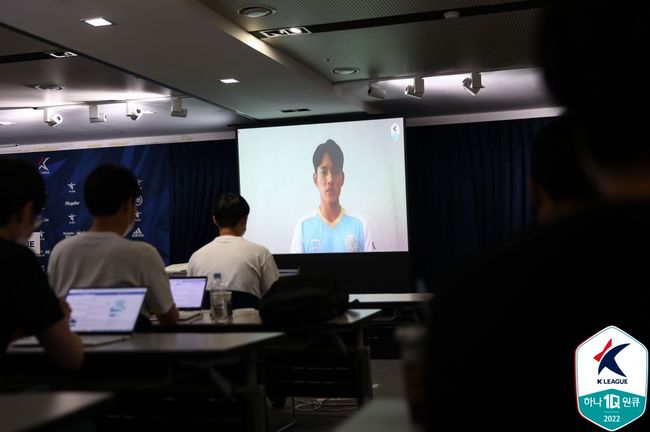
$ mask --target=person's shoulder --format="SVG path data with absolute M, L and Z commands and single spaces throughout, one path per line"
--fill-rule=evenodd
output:
M 344 218 L 348 218 L 352 220 L 356 220 L 364 226 L 367 226 L 366 219 L 361 215 L 353 212 L 349 212 L 346 208 L 346 210 L 344 210 Z
M 316 218 L 319 218 L 319 214 L 318 216 L 316 209 L 311 211 L 303 215 L 297 219 L 296 225 L 302 225 L 305 221 Z
M 244 238 L 242 238 L 243 243 L 245 247 L 258 253 L 268 254 L 270 255 L 271 253 L 269 249 L 263 245 L 250 241 Z
M 67 237 L 58 242 L 53 248 L 52 253 L 58 252 L 62 250 L 74 247 L 82 242 L 85 235 L 86 234 L 82 232 L 70 237 Z
M 124 243 L 124 247 L 132 250 L 135 252 L 144 256 L 154 256 L 159 257 L 159 252 L 154 246 L 147 242 L 123 239 Z
M 204 256 L 209 255 L 211 254 L 211 250 L 216 241 L 212 240 L 198 249 L 193 252 L 188 262 L 194 262 Z

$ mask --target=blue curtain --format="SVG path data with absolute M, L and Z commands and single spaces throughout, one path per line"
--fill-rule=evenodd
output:
M 408 128 L 406 137 L 409 226 L 413 277 L 423 279 L 431 286 L 438 277 L 480 252 L 488 251 L 511 241 L 528 229 L 536 222 L 526 188 L 526 182 L 530 172 L 530 159 L 534 138 L 548 119 L 525 119 L 521 120 Z
M 534 225 L 535 220 L 526 189 L 526 181 L 530 171 L 530 162 L 533 140 L 547 119 L 525 119 L 506 121 L 408 128 L 406 132 L 406 159 L 411 266 L 410 272 L 413 278 L 422 278 L 435 289 L 434 281 L 457 265 L 477 254 L 508 243 Z M 171 263 L 186 262 L 194 251 L 214 238 L 216 231 L 210 220 L 213 197 L 225 192 L 239 192 L 237 145 L 234 140 L 170 145 L 171 201 Z M 399 289 L 411 290 L 406 286 Z M 363 272 L 369 269 L 356 269 Z
M 170 243 L 172 263 L 187 262 L 194 251 L 213 239 L 216 235 L 216 229 L 211 221 L 211 209 L 214 198 L 225 192 L 239 193 L 238 153 L 235 139 L 209 142 L 170 144 L 171 222 L 171 236 Z

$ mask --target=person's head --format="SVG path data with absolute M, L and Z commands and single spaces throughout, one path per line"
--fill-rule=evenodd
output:
M 532 167 L 529 182 L 529 191 L 532 203 L 536 210 L 539 222 L 546 223 L 565 214 L 591 204 L 599 198 L 595 188 L 585 173 L 578 156 L 578 138 L 573 120 L 566 115 L 553 120 L 542 129 L 535 141 L 532 154 Z
M 324 143 L 318 145 L 313 154 L 313 164 L 314 168 L 313 181 L 315 185 L 319 190 L 320 194 L 321 203 L 328 204 L 338 204 L 341 191 L 344 181 L 344 174 L 343 169 L 344 157 L 341 148 L 332 140 L 328 140 Z
M 650 4 L 643 2 L 634 3 L 634 11 L 622 19 L 613 18 L 611 2 L 579 0 L 548 0 L 540 27 L 541 31 L 539 48 L 540 58 L 548 87 L 560 104 L 566 106 L 582 125 L 586 139 L 584 154 L 589 163 L 589 173 L 602 194 L 609 199 L 616 199 L 618 195 L 634 195 L 633 191 L 648 182 L 640 179 L 650 176 L 650 148 L 645 139 L 646 110 L 634 108 L 638 105 L 638 94 L 644 78 L 645 48 L 650 35 L 650 26 L 646 25 L 650 17 Z M 645 194 L 650 196 L 650 190 Z
M 120 230 L 125 235 L 132 229 L 135 219 L 135 201 L 141 192 L 136 178 L 131 171 L 124 167 L 111 164 L 103 164 L 94 169 L 85 180 L 84 187 L 84 195 L 85 203 L 92 216 L 96 219 L 110 219 L 119 226 Z
M 250 212 L 250 208 L 246 200 L 240 195 L 232 193 L 226 193 L 217 198 L 213 205 L 213 221 L 221 232 L 226 229 L 233 234 L 241 236 L 245 233 L 246 229 L 248 216 Z
M 41 176 L 33 166 L 24 161 L 0 158 L 0 229 L 7 240 L 23 243 L 27 240 L 40 222 L 39 216 L 46 200 L 45 186 Z

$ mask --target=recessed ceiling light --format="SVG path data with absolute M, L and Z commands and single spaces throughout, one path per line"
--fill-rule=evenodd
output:
M 446 19 L 455 19 L 460 17 L 460 12 L 455 10 L 452 10 L 444 12 L 443 17 Z
M 230 84 L 239 83 L 239 81 L 233 78 L 228 78 L 226 79 L 220 79 L 220 83 L 221 82 L 225 84 Z
M 63 58 L 76 57 L 77 55 L 78 54 L 68 51 L 54 51 L 46 53 L 55 58 Z
M 64 87 L 59 85 L 53 84 L 41 84 L 39 85 L 30 85 L 29 87 L 46 91 L 59 91 L 64 89 Z
M 301 26 L 299 27 L 281 28 L 277 29 L 261 30 L 256 32 L 263 37 L 270 38 L 282 36 L 292 36 L 312 33 L 307 27 Z
M 113 23 L 101 17 L 99 17 L 95 18 L 83 19 L 82 21 L 94 27 L 107 26 L 113 25 Z
M 331 70 L 332 73 L 337 74 L 344 75 L 348 75 L 353 74 L 359 72 L 359 68 L 349 67 L 340 67 Z
M 15 122 L 4 121 L 0 121 L 0 126 L 8 126 L 15 125 Z
M 277 11 L 271 7 L 265 6 L 248 6 L 250 7 L 245 7 L 238 10 L 238 13 L 243 16 L 250 18 L 259 18 L 273 14 Z

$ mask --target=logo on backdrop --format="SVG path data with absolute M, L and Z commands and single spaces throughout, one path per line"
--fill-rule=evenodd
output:
M 47 162 L 49 161 L 50 157 L 48 157 L 42 156 L 37 162 L 38 171 L 45 174 L 45 173 L 49 174 L 49 169 L 47 166 Z
M 142 213 L 141 211 L 136 211 L 135 214 L 135 221 L 137 222 L 141 222 L 141 218 L 140 217 Z
M 138 183 L 138 187 L 139 187 L 141 191 L 143 191 L 142 182 L 144 181 L 141 179 L 137 179 Z
M 67 206 L 73 207 L 81 205 L 79 201 L 65 201 L 64 205 Z
M 135 200 L 135 204 L 138 208 L 139 207 L 141 206 L 143 202 L 143 198 L 142 195 L 139 195 Z
M 390 128 L 391 137 L 393 141 L 398 141 L 400 137 L 400 128 L 398 124 L 397 123 L 393 123 Z
M 578 400 L 578 408 L 581 415 L 588 420 L 606 430 L 613 431 L 620 429 L 642 416 L 645 411 L 647 395 L 648 371 L 648 352 L 645 346 L 631 336 L 615 326 L 610 326 L 600 331 L 584 342 L 576 349 L 575 362 L 576 393 Z
M 71 193 L 76 193 L 75 187 L 77 183 L 71 182 L 67 184 L 68 188 L 69 188 L 68 192 Z
M 76 215 L 74 214 L 68 214 L 69 224 L 72 224 L 71 225 L 76 223 Z
M 144 236 L 144 235 L 141 229 L 138 227 L 131 235 L 132 238 L 143 238 Z

